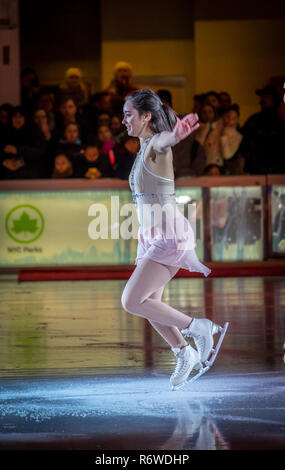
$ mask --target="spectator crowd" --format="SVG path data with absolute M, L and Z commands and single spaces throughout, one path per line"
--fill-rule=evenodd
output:
M 56 87 L 41 86 L 36 72 L 30 68 L 23 69 L 21 76 L 21 105 L 14 107 L 7 103 L 0 105 L 0 179 L 55 178 L 84 178 L 88 179 L 107 178 L 127 179 L 140 145 L 138 138 L 128 136 L 122 122 L 122 110 L 125 96 L 136 89 L 133 82 L 131 65 L 125 62 L 118 62 L 114 68 L 114 76 L 108 88 L 91 95 L 91 86 L 85 81 L 80 69 L 74 67 L 67 69 L 64 82 Z M 173 157 L 175 177 L 211 175 L 274 174 L 285 174 L 285 146 L 284 142 L 285 128 L 285 104 L 277 89 L 272 86 L 267 86 L 256 91 L 260 99 L 260 112 L 253 114 L 241 128 L 239 121 L 239 105 L 232 103 L 230 93 L 211 91 L 194 96 L 192 112 L 198 113 L 200 120 L 200 128 L 173 148 Z M 161 100 L 174 108 L 169 90 L 157 90 Z

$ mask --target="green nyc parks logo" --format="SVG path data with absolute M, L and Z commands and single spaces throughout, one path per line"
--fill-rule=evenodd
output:
M 43 216 L 39 210 L 35 207 L 31 205 L 24 204 L 13 207 L 9 212 L 6 217 L 5 224 L 6 231 L 10 238 L 19 243 L 30 243 L 38 239 L 42 233 L 44 228 L 44 220 Z

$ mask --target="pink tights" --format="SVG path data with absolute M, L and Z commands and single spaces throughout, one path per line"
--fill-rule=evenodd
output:
M 165 286 L 174 276 L 179 269 L 175 267 L 161 264 L 148 258 L 138 259 L 138 263 L 127 283 L 122 294 L 122 306 L 128 312 L 146 318 L 156 330 L 165 340 L 171 347 L 183 347 L 188 344 L 182 335 L 179 330 L 188 327 L 192 318 L 175 309 L 161 301 L 163 290 Z

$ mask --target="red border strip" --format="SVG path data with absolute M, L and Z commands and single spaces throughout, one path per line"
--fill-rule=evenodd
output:
M 24 282 L 47 281 L 86 280 L 113 280 L 128 279 L 132 273 L 133 269 L 113 271 L 111 266 L 109 270 L 96 270 L 92 271 L 88 270 L 30 270 L 21 269 L 18 273 L 18 282 Z M 214 269 L 208 278 L 231 277 L 273 276 L 285 276 L 285 265 L 281 266 L 270 266 L 266 267 L 262 266 L 246 267 L 247 266 L 237 268 L 229 267 L 223 267 Z M 203 274 L 197 273 L 191 273 L 186 270 L 180 269 L 175 277 L 178 278 L 204 278 Z

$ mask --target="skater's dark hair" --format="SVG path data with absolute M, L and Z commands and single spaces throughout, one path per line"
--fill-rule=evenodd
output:
M 177 119 L 177 115 L 175 111 L 168 105 L 163 103 L 157 94 L 153 90 L 149 89 L 140 89 L 125 97 L 125 102 L 130 101 L 138 112 L 140 117 L 143 113 L 151 112 L 151 118 L 149 126 L 151 130 L 155 133 L 159 133 L 163 131 L 172 131 L 176 124 Z

